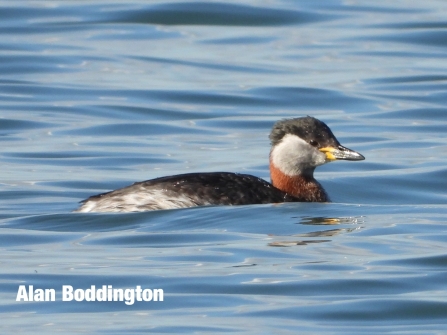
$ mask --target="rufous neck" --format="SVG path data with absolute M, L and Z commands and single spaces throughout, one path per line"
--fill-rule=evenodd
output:
M 282 191 L 308 202 L 328 202 L 329 198 L 320 183 L 317 182 L 313 176 L 313 171 L 307 174 L 294 175 L 290 176 L 284 173 L 270 160 L 270 171 L 271 181 L 274 186 Z

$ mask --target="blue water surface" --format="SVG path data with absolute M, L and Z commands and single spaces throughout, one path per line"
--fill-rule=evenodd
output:
M 1 333 L 128 334 L 140 333 L 187 334 L 438 334 L 447 333 L 447 195 L 447 62 L 447 2 L 435 0 L 421 2 L 274 1 L 237 1 L 18 1 L 0 1 L 0 184 L 0 293 Z M 110 214 L 72 213 L 81 199 L 139 181 L 176 173 L 210 171 L 246 172 L 268 180 L 269 131 L 277 119 L 310 115 L 326 121 L 342 144 L 364 154 L 365 162 L 335 162 L 318 168 L 316 176 L 332 198 L 332 204 L 298 203 L 227 207 L 209 207 L 140 213 Z M 106 285 L 122 289 L 140 287 L 164 290 L 163 302 L 62 302 L 61 285 L 84 289 Z M 19 285 L 56 290 L 56 302 L 16 302 Z

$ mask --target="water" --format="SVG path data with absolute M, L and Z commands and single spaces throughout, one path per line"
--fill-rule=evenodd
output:
M 1 231 L 0 308 L 2 333 L 89 333 L 128 334 L 139 333 L 334 334 L 387 333 L 404 334 L 447 334 L 447 292 L 445 283 L 447 259 L 446 196 L 447 110 L 445 106 L 447 74 L 446 25 L 447 4 L 443 1 L 348 2 L 268 1 L 249 0 L 220 2 L 32 1 L 0 1 L 0 99 Z M 367 156 L 364 162 L 337 162 L 318 168 L 316 175 L 334 201 L 329 204 L 290 204 L 231 207 L 214 207 L 125 214 L 73 214 L 78 202 L 88 196 L 150 178 L 189 171 L 229 171 L 249 173 L 268 179 L 268 132 L 277 119 L 310 114 L 328 123 L 342 144 Z M 93 286 L 164 289 L 164 302 L 61 302 L 61 285 L 86 289 Z M 15 302 L 19 285 L 56 289 L 55 302 Z

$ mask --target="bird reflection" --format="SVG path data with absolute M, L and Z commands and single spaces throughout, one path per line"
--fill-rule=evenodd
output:
M 330 242 L 332 239 L 309 239 L 307 238 L 330 237 L 351 232 L 362 228 L 359 226 L 345 228 L 347 227 L 327 230 L 321 230 L 299 234 L 290 235 L 286 237 L 295 237 L 306 238 L 304 239 L 299 239 L 275 241 L 268 243 L 268 246 L 277 247 L 287 247 L 305 245 L 319 243 Z M 302 217 L 300 222 L 296 224 L 311 225 L 330 225 L 351 224 L 358 225 L 364 222 L 363 217 L 341 217 L 337 218 L 321 217 Z M 275 238 L 284 238 L 285 236 L 268 235 Z
M 300 222 L 296 223 L 298 224 L 311 225 L 327 225 L 348 224 L 355 224 L 364 223 L 364 218 L 365 217 L 362 216 L 358 217 L 341 217 L 337 218 L 323 217 L 302 217 Z

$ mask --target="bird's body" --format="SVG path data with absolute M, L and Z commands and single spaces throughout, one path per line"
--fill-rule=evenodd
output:
M 93 211 L 116 212 L 143 211 L 214 205 L 240 205 L 274 203 L 296 201 L 300 200 L 276 188 L 265 180 L 251 175 L 221 172 L 211 173 L 192 173 L 163 177 L 136 183 L 130 186 L 94 196 L 87 199 L 85 204 L 81 207 L 87 212 Z
M 270 153 L 270 172 L 272 183 L 251 175 L 225 172 L 199 173 L 192 173 L 163 177 L 137 183 L 123 188 L 93 196 L 83 201 L 77 212 L 132 212 L 214 205 L 240 205 L 291 202 L 329 202 L 329 197 L 321 185 L 313 176 L 314 169 L 318 166 L 336 159 L 353 160 L 363 160 L 363 156 L 356 152 L 341 146 L 326 124 L 312 117 L 305 117 L 279 121 L 274 126 L 270 135 L 272 146 Z

